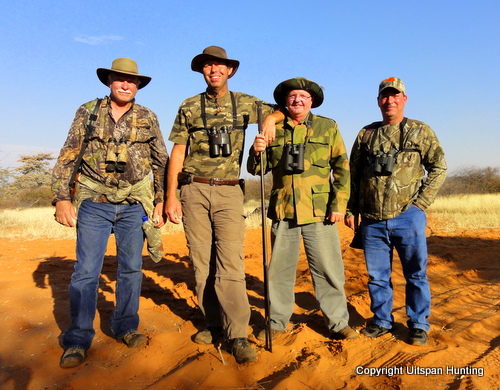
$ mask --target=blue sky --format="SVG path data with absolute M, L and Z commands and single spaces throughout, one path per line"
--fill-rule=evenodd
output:
M 408 96 L 406 116 L 426 122 L 435 130 L 445 150 L 449 167 L 452 172 L 464 167 L 500 167 L 499 147 L 500 33 L 500 2 L 479 0 L 474 2 L 460 0 L 366 1 L 235 1 L 161 0 L 92 2 L 76 0 L 60 1 L 0 0 L 0 66 L 3 76 L 2 112 L 0 148 L 0 168 L 14 167 L 20 154 L 51 152 L 57 158 L 78 105 L 110 92 L 97 78 L 95 71 L 99 66 L 109 68 L 116 57 L 129 57 L 138 61 L 140 73 L 153 77 L 152 82 L 138 93 L 137 101 L 157 112 L 165 139 L 167 139 L 178 107 L 183 100 L 204 90 L 205 84 L 201 75 L 190 70 L 191 59 L 209 45 L 224 46 L 230 57 L 241 61 L 239 71 L 229 82 L 230 89 L 251 94 L 272 103 L 272 92 L 278 83 L 288 78 L 302 76 L 313 80 L 324 87 L 325 101 L 314 113 L 334 118 L 337 122 L 349 151 L 357 133 L 365 125 L 381 118 L 376 99 L 378 83 L 386 77 L 395 76 L 404 79 Z M 247 150 L 256 132 L 253 125 L 247 139 Z

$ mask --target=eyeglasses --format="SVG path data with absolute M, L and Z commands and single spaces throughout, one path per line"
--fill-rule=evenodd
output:
M 287 100 L 292 101 L 305 101 L 312 97 L 311 96 L 301 95 L 303 94 L 299 95 L 292 94 L 292 95 L 287 96 Z

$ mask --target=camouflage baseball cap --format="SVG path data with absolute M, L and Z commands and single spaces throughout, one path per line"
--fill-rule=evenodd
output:
M 223 48 L 216 46 L 209 46 L 203 50 L 203 53 L 198 55 L 194 57 L 191 63 L 191 70 L 198 72 L 203 73 L 203 69 L 204 63 L 208 60 L 218 59 L 226 62 L 233 70 L 231 74 L 228 78 L 231 78 L 236 72 L 239 66 L 240 62 L 237 60 L 229 59 L 226 52 Z
M 405 87 L 403 81 L 400 79 L 395 77 L 391 77 L 382 81 L 379 86 L 379 95 L 385 89 L 389 88 L 393 88 L 404 94 L 405 94 Z
M 300 89 L 305 90 L 309 92 L 313 98 L 312 108 L 319 107 L 322 103 L 324 99 L 323 91 L 321 86 L 314 82 L 305 78 L 298 77 L 283 81 L 275 88 L 273 96 L 277 104 L 281 107 L 286 107 L 286 96 L 290 90 L 295 90 Z
M 127 58 L 116 58 L 112 63 L 111 69 L 103 68 L 99 68 L 96 70 L 99 80 L 108 87 L 108 77 L 111 72 L 128 75 L 134 76 L 139 78 L 140 82 L 138 88 L 140 89 L 144 87 L 151 81 L 151 77 L 138 74 L 138 68 L 137 64 L 134 60 Z

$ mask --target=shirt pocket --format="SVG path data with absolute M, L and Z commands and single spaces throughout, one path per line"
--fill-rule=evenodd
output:
M 329 143 L 329 136 L 316 136 L 309 138 L 306 147 L 306 159 L 309 160 L 310 164 L 316 166 L 323 168 L 328 166 L 330 158 Z
M 330 184 L 318 184 L 316 185 L 312 185 L 311 189 L 312 193 L 312 197 L 313 215 L 317 217 L 322 217 L 326 216 L 327 208 L 329 203 L 330 193 Z

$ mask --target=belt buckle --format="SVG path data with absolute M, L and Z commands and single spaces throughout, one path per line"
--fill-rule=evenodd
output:
M 210 178 L 209 181 L 209 185 L 211 186 L 215 186 L 217 185 L 215 181 L 218 179 L 215 178 Z

